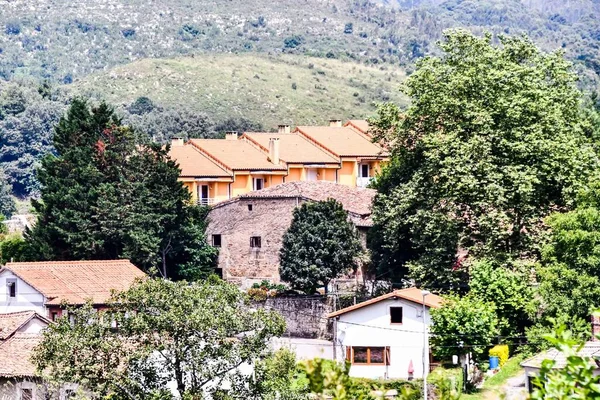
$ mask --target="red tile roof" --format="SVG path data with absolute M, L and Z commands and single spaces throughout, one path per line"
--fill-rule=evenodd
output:
M 17 333 L 13 336 L 0 344 L 0 377 L 31 377 L 35 376 L 36 369 L 34 365 L 30 360 L 33 353 L 33 349 L 40 343 L 42 336 L 38 334 L 31 334 Z
M 181 170 L 180 176 L 185 177 L 232 177 L 232 173 L 227 171 L 202 153 L 193 146 L 188 144 L 189 145 L 177 146 L 172 146 L 169 153 L 170 157 L 178 163 Z
M 36 289 L 48 299 L 47 304 L 54 305 L 59 305 L 64 301 L 72 305 L 83 304 L 90 299 L 95 304 L 104 304 L 110 297 L 113 290 L 120 291 L 128 289 L 136 279 L 142 279 L 147 275 L 127 260 L 104 260 L 102 261 L 75 261 L 7 263 L 1 271 L 9 270 Z
M 321 164 L 339 164 L 339 159 L 303 136 L 296 133 L 265 133 L 247 132 L 241 138 L 246 138 L 259 146 L 268 154 L 270 138 L 278 138 L 280 145 L 280 159 L 288 163 Z
M 334 154 L 341 157 L 368 157 L 387 158 L 387 152 L 383 148 L 372 142 L 363 134 L 354 129 L 347 127 L 304 126 L 300 126 L 296 128 L 298 132 Z
M 385 300 L 393 298 L 401 298 L 419 304 L 423 304 L 423 297 L 420 289 L 413 287 L 414 288 L 401 289 L 363 302 L 340 310 L 332 313 L 328 314 L 328 318 L 336 317 L 379 302 Z M 433 308 L 440 308 L 443 302 L 443 298 L 434 294 L 428 294 L 425 298 L 425 306 Z
M 188 141 L 201 151 L 224 166 L 231 170 L 263 170 L 267 171 L 272 170 L 284 171 L 288 168 L 283 164 L 276 165 L 269 161 L 267 155 L 252 144 L 244 140 L 214 139 L 192 139 Z
M 51 324 L 50 320 L 49 320 L 38 314 L 34 311 L 23 311 L 19 312 L 0 314 L 0 341 L 5 340 L 14 334 L 22 327 L 34 318 L 38 318 L 47 324 Z
M 349 120 L 344 126 L 353 128 L 364 134 L 370 136 L 369 131 L 370 127 L 369 123 L 365 120 Z

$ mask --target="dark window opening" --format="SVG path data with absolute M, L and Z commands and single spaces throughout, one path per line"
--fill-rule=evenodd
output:
M 250 238 L 250 247 L 253 248 L 261 248 L 261 237 L 259 236 L 254 236 Z
M 251 211 L 253 210 L 253 205 L 252 204 L 248 204 L 248 210 Z
M 21 391 L 21 400 L 33 400 L 33 390 L 29 388 L 22 388 Z
M 52 312 L 51 315 L 51 320 L 53 321 L 57 321 L 58 317 L 58 313 L 56 312 Z
M 402 324 L 403 318 L 403 311 L 402 307 L 390 307 L 390 313 L 391 323 L 394 324 Z
M 212 245 L 215 247 L 221 247 L 222 240 L 220 234 L 214 234 L 216 235 L 212 235 Z
M 255 178 L 255 185 L 254 190 L 262 190 L 264 186 L 264 179 L 260 178 Z
M 16 280 L 7 280 L 8 293 L 10 298 L 15 298 L 16 296 Z
M 369 177 L 369 165 L 367 164 L 361 164 L 361 177 Z
M 221 268 L 216 268 L 215 270 L 215 274 L 221 279 L 223 279 L 223 269 Z

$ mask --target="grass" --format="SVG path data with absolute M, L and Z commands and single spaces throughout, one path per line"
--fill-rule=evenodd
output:
M 407 100 L 399 90 L 399 85 L 405 78 L 404 70 L 393 66 L 371 67 L 351 62 L 294 55 L 284 55 L 267 57 L 250 54 L 218 54 L 171 59 L 144 59 L 75 81 L 72 85 L 65 87 L 73 93 L 103 99 L 115 104 L 128 105 L 140 96 L 147 96 L 160 106 L 175 107 L 186 107 L 194 111 L 206 113 L 214 120 L 221 121 L 231 117 L 248 119 L 260 123 L 268 130 L 280 124 L 321 124 L 332 118 L 348 119 L 369 117 L 375 112 L 377 102 L 392 101 L 398 104 L 406 104 Z
M 522 371 L 520 364 L 523 360 L 523 356 L 519 355 L 508 360 L 502 369 L 496 374 L 485 380 L 483 387 L 480 391 L 468 394 L 464 394 L 461 396 L 461 400 L 484 400 L 501 399 L 500 395 L 502 394 L 502 387 L 506 384 L 507 380 L 516 376 Z

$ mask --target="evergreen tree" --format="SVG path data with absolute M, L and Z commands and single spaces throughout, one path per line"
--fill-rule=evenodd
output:
M 210 271 L 216 250 L 206 244 L 202 214 L 190 204 L 190 194 L 178 180 L 179 170 L 175 162 L 168 157 L 168 149 L 144 142 L 135 136 L 132 130 L 122 125 L 111 107 L 103 103 L 91 110 L 86 101 L 74 100 L 66 116 L 61 119 L 55 130 L 54 145 L 58 154 L 44 158 L 38 177 L 42 185 L 41 199 L 32 203 L 39 215 L 38 223 L 27 235 L 27 241 L 41 260 L 109 259 L 128 258 L 136 265 L 151 273 L 159 273 L 162 277 L 177 278 L 182 276 L 181 268 L 185 265 L 187 277 L 199 278 Z
M 361 252 L 361 247 L 356 230 L 353 225 L 348 219 L 348 215 L 339 202 L 331 199 L 326 201 L 304 203 L 294 211 L 292 224 L 283 237 L 283 243 L 280 253 L 280 273 L 281 279 L 289 283 L 292 288 L 301 290 L 311 295 L 320 287 L 327 287 L 328 283 L 333 279 L 348 271 L 357 267 L 357 258 Z
M 2 169 L 0 167 L 0 216 L 10 217 L 16 210 L 14 199 L 12 196 L 12 192 L 11 187 Z

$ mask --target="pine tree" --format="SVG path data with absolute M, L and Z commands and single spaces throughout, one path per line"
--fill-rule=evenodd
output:
M 283 237 L 283 243 L 280 253 L 280 273 L 281 279 L 289 283 L 291 287 L 312 295 L 319 287 L 326 287 L 331 280 L 357 267 L 357 259 L 361 252 L 361 247 L 356 230 L 353 225 L 348 219 L 348 215 L 339 202 L 331 199 L 325 201 L 304 203 L 294 211 L 292 224 Z
M 15 203 L 12 194 L 11 186 L 10 186 L 2 169 L 0 167 L 0 216 L 9 217 L 16 211 Z
M 190 195 L 178 180 L 179 170 L 175 162 L 168 157 L 168 149 L 148 143 L 129 128 L 121 125 L 112 108 L 105 104 L 92 108 L 84 100 L 74 100 L 67 114 L 57 125 L 54 144 L 58 154 L 44 158 L 38 177 L 42 185 L 41 200 L 32 202 L 40 217 L 33 230 L 27 233 L 27 241 L 41 260 L 113 259 L 128 258 L 135 264 L 148 272 L 158 274 L 165 278 L 178 278 L 182 276 L 180 269 L 184 265 L 187 277 L 197 278 L 210 272 L 216 251 L 204 241 L 204 223 L 200 212 L 190 205 Z

